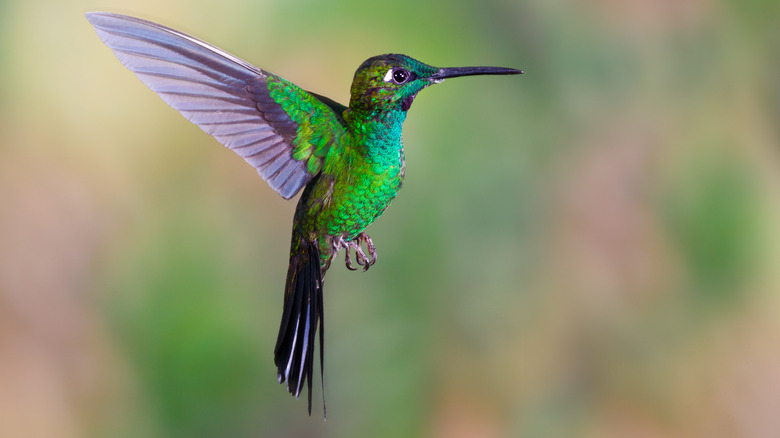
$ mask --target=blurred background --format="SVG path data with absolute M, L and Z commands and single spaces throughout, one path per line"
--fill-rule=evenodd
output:
M 0 437 L 780 437 L 780 203 L 780 26 L 780 3 L 771 0 L 489 1 L 244 1 L 1 0 L 0 5 Z M 400 51 L 437 66 L 496 65 L 525 69 L 525 76 L 452 79 L 421 93 L 405 124 L 407 176 L 401 195 L 369 231 L 379 250 L 379 262 L 367 273 L 351 273 L 335 262 L 326 280 L 326 390 L 329 420 L 323 423 L 317 379 L 312 416 L 277 383 L 272 357 L 280 316 L 294 202 L 281 199 L 242 160 L 169 108 L 116 60 L 82 15 L 91 9 L 121 12 L 156 21 L 199 37 L 313 91 L 346 103 L 353 72 L 366 57 Z

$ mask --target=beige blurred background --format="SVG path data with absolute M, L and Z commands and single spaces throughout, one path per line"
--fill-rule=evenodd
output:
M 0 437 L 665 437 L 780 437 L 780 127 L 780 3 L 770 0 L 497 1 L 186 1 L 0 0 Z M 277 384 L 272 356 L 279 321 L 294 202 L 283 201 L 241 160 L 169 108 L 115 59 L 82 15 L 94 9 L 145 17 L 197 36 L 311 90 L 345 103 L 354 69 L 368 56 L 400 51 L 437 66 L 498 65 L 525 69 L 525 76 L 453 79 L 422 92 L 404 127 L 408 175 L 398 200 L 370 229 L 380 260 L 368 273 L 351 273 L 338 264 L 328 273 L 325 302 L 327 423 L 322 422 L 319 385 L 315 384 L 313 417 Z

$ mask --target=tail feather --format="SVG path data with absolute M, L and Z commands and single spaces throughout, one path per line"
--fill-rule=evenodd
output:
M 312 383 L 314 363 L 315 338 L 319 324 L 319 343 L 321 372 L 323 395 L 323 416 L 325 410 L 324 387 L 324 364 L 323 343 L 324 335 L 322 274 L 319 251 L 316 242 L 302 241 L 297 250 L 291 256 L 286 285 L 283 314 L 275 350 L 275 363 L 278 369 L 278 383 L 287 383 L 287 390 L 298 399 L 305 381 L 308 387 L 308 411 L 311 415 L 312 393 Z

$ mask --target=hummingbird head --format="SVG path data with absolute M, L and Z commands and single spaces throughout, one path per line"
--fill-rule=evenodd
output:
M 363 62 L 356 72 L 352 83 L 351 92 L 350 108 L 359 110 L 372 117 L 388 111 L 398 111 L 407 112 L 418 92 L 430 85 L 441 82 L 446 78 L 470 75 L 499 74 L 519 74 L 523 71 L 508 68 L 486 67 L 436 68 L 402 54 L 386 54 L 373 57 Z

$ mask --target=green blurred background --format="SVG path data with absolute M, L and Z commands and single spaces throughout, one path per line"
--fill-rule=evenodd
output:
M 780 437 L 780 128 L 780 3 L 774 0 L 490 1 L 242 1 L 0 0 L 0 437 Z M 354 68 L 371 55 L 400 51 L 435 65 L 498 65 L 525 69 L 525 76 L 453 79 L 424 91 L 411 109 L 405 128 L 407 179 L 398 200 L 369 230 L 379 250 L 379 263 L 367 273 L 350 273 L 337 262 L 328 274 L 325 305 L 327 422 L 323 423 L 317 382 L 313 416 L 277 384 L 272 354 L 279 322 L 294 202 L 283 201 L 240 159 L 169 108 L 116 60 L 82 15 L 91 9 L 121 12 L 157 21 L 201 38 L 309 89 L 346 103 Z

